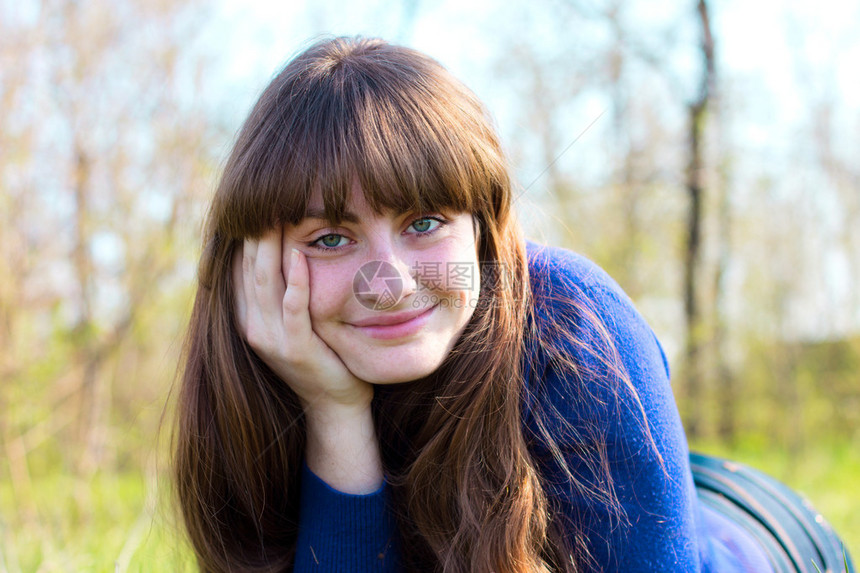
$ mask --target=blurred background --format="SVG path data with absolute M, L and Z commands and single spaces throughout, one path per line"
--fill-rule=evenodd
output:
M 0 0 L 0 533 L 0 571 L 190 571 L 193 561 L 176 523 L 167 480 L 171 390 L 193 292 L 202 216 L 237 129 L 261 90 L 289 57 L 322 35 L 372 35 L 413 46 L 434 56 L 475 91 L 495 117 L 518 183 L 517 206 L 528 236 L 582 252 L 606 268 L 629 293 L 664 343 L 672 363 L 673 383 L 692 448 L 745 461 L 803 491 L 841 532 L 856 558 L 860 545 L 860 260 L 860 3 L 801 0 L 527 0 L 458 2 L 409 0 L 241 2 L 237 0 Z

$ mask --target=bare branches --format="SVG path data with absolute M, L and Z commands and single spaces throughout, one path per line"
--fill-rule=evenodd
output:
M 165 340 L 178 336 L 178 322 L 169 315 L 185 312 L 181 305 L 159 318 L 150 309 L 175 298 L 176 275 L 188 282 L 199 199 L 208 177 L 207 123 L 183 74 L 198 72 L 197 55 L 188 53 L 187 20 L 191 3 L 167 3 L 48 0 L 30 18 L 6 24 L 0 42 L 0 74 L 0 152 L 0 248 L 4 255 L 0 267 L 0 344 L 13 349 L 0 359 L 0 402 L 7 405 L 24 387 L 52 421 L 40 420 L 24 408 L 11 408 L 1 423 L 10 444 L 24 444 L 29 454 L 57 456 L 89 473 L 114 457 L 107 451 L 126 447 L 106 440 L 115 421 L 114 408 L 129 409 L 117 400 L 154 399 L 171 378 L 163 369 L 164 347 L 150 344 L 153 335 Z M 115 386 L 148 377 L 147 392 L 135 396 L 114 392 Z M 119 372 L 111 366 L 129 352 L 138 356 L 139 372 Z M 125 344 L 134 333 L 149 341 L 139 348 Z M 76 421 L 78 432 L 64 432 L 70 418 Z

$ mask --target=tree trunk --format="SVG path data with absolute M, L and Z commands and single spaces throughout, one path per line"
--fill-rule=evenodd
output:
M 701 273 L 702 259 L 701 253 L 704 188 L 704 159 L 703 146 L 708 108 L 715 77 L 714 47 L 707 4 L 705 0 L 699 0 L 697 10 L 701 27 L 701 51 L 703 67 L 698 96 L 688 107 L 689 117 L 687 182 L 686 186 L 689 200 L 684 265 L 684 304 L 686 333 L 683 372 L 687 381 L 684 396 L 687 406 L 687 430 L 692 438 L 700 437 L 703 414 L 702 404 L 704 375 L 702 370 L 704 329 L 700 304 L 701 297 L 699 277 Z

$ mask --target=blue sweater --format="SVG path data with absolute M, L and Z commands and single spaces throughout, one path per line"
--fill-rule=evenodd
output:
M 592 343 L 588 346 L 570 345 L 566 350 L 579 367 L 576 372 L 550 359 L 542 347 L 526 348 L 526 394 L 523 401 L 523 428 L 552 507 L 586 534 L 593 559 L 591 570 L 634 572 L 738 572 L 748 570 L 741 564 L 750 560 L 750 545 L 743 532 L 698 503 L 691 475 L 685 436 L 670 388 L 667 360 L 654 334 L 615 281 L 593 263 L 572 252 L 528 242 L 527 249 L 537 325 L 546 324 L 546 314 L 558 312 L 577 339 Z M 387 486 L 369 495 L 350 495 L 333 490 L 305 467 L 302 482 L 299 532 L 294 571 L 399 572 L 395 525 L 386 508 Z M 606 445 L 611 479 L 623 512 L 610 512 L 600 502 L 578 493 L 568 476 L 585 483 L 605 483 L 605 475 L 589 463 L 590 441 L 596 430 Z M 635 393 L 613 383 L 612 361 L 593 351 L 607 335 L 612 340 Z M 560 445 L 569 473 L 563 471 L 536 430 L 538 418 Z M 602 322 L 605 330 L 566 308 L 558 310 L 557 295 L 574 298 Z

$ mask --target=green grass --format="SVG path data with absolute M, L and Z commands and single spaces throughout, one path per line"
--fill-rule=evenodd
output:
M 153 475 L 144 473 L 98 474 L 88 480 L 57 472 L 51 475 L 33 476 L 27 484 L 18 483 L 16 491 L 6 478 L 0 484 L 0 573 L 194 571 L 193 558 L 181 532 L 174 524 L 174 516 L 165 492 Z M 855 560 L 860 554 L 860 490 L 857 486 L 860 475 L 860 447 L 846 443 L 821 445 L 795 456 L 751 441 L 735 448 L 706 443 L 692 444 L 691 449 L 740 461 L 766 472 L 806 495 L 840 534 Z
M 181 535 L 174 526 L 172 514 L 157 491 L 154 479 L 146 479 L 141 474 L 97 475 L 88 481 L 61 474 L 32 480 L 26 487 L 27 491 L 15 491 L 7 481 L 0 484 L 0 571 L 12 573 L 40 572 L 96 572 L 193 571 L 193 558 Z
M 718 444 L 702 443 L 691 444 L 691 449 L 741 462 L 765 472 L 793 488 L 811 501 L 814 506 L 825 518 L 840 536 L 855 562 L 860 555 L 860 458 L 860 446 L 849 442 L 827 443 L 811 446 L 793 455 L 784 450 L 751 440 L 732 447 Z

